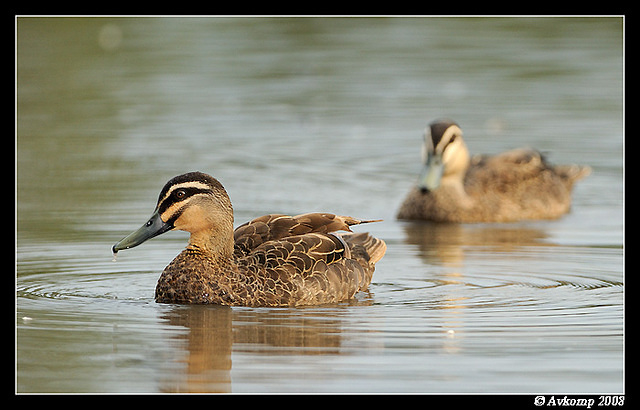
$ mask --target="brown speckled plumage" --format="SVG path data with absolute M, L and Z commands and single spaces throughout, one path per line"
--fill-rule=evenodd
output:
M 189 245 L 163 271 L 158 281 L 155 297 L 158 303 L 213 304 L 244 306 L 293 306 L 341 302 L 353 297 L 355 293 L 368 288 L 377 261 L 381 259 L 387 249 L 384 242 L 365 233 L 336 233 L 340 230 L 350 231 L 349 226 L 369 222 L 326 213 L 311 213 L 296 216 L 268 215 L 257 218 L 232 230 L 233 213 L 226 191 L 214 178 L 202 173 L 188 173 L 170 180 L 161 193 L 156 211 L 164 224 L 171 223 L 171 228 L 188 230 L 191 234 Z M 134 233 L 114 246 L 114 252 L 137 245 L 139 234 Z M 153 216 L 141 230 L 155 221 Z M 177 199 L 180 189 L 187 193 Z M 208 193 L 205 185 L 211 188 Z
M 444 164 L 439 185 L 431 190 L 423 180 L 409 192 L 398 212 L 398 219 L 413 219 L 443 222 L 506 222 L 530 219 L 555 219 L 570 211 L 572 190 L 575 182 L 589 174 L 591 169 L 587 166 L 569 165 L 554 166 L 548 163 L 538 151 L 526 148 L 516 149 L 493 156 L 479 155 L 470 158 L 466 146 L 462 140 L 462 133 L 456 123 L 449 121 L 437 121 L 429 126 L 425 135 L 425 161 L 428 168 L 431 157 L 439 155 Z

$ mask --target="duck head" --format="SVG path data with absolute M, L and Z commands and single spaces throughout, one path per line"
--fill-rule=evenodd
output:
M 115 244 L 112 249 L 114 254 L 121 250 L 132 248 L 154 237 L 171 230 L 183 230 L 191 233 L 190 244 L 206 248 L 217 242 L 224 243 L 224 248 L 228 248 L 229 238 L 231 242 L 231 251 L 233 247 L 233 211 L 229 197 L 222 185 L 215 178 L 200 172 L 191 172 L 174 177 L 166 183 L 160 192 L 155 210 L 147 222 L 138 229 Z
M 418 182 L 418 188 L 424 193 L 435 190 L 444 182 L 452 181 L 461 183 L 469 166 L 469 153 L 466 145 L 462 138 L 462 131 L 456 122 L 442 118 L 431 123 L 425 130 L 422 152 L 423 167 Z

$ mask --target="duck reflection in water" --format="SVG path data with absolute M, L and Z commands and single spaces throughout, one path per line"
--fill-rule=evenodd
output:
M 429 222 L 404 222 L 403 227 L 407 243 L 416 246 L 419 250 L 421 258 L 426 262 L 440 264 L 451 267 L 464 267 L 465 251 L 471 249 L 482 249 L 488 252 L 497 253 L 509 252 L 523 246 L 550 246 L 543 241 L 548 236 L 543 229 L 539 229 L 519 224 L 448 224 Z
M 186 328 L 188 332 L 179 334 L 176 341 L 180 342 L 185 341 L 186 364 L 179 366 L 184 370 L 170 372 L 171 378 L 165 377 L 162 383 L 162 392 L 232 392 L 232 353 L 260 353 L 268 355 L 336 355 L 341 353 L 342 331 L 341 309 L 324 308 L 268 309 L 243 309 L 237 310 L 224 306 L 198 305 L 177 305 L 163 317 L 173 327 Z M 349 304 L 371 304 L 371 300 L 345 302 Z

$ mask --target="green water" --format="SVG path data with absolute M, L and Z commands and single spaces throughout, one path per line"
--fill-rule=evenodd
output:
M 405 392 L 450 393 L 624 393 L 623 156 L 623 21 L 617 18 L 33 18 L 17 18 L 16 392 Z M 362 228 L 387 241 L 388 253 L 378 265 L 369 292 L 351 303 L 298 309 L 236 308 L 160 305 L 152 300 L 160 270 L 185 246 L 187 234 L 173 231 L 112 259 L 110 246 L 146 221 L 166 180 L 193 169 L 211 173 L 225 185 L 234 205 L 236 225 L 262 214 L 323 211 L 385 221 Z M 428 122 L 444 115 L 459 121 L 471 153 L 494 153 L 521 146 L 540 148 L 552 162 L 589 164 L 593 174 L 576 186 L 571 213 L 556 221 L 469 225 L 411 224 L 394 220 L 396 211 L 419 172 L 421 133 Z

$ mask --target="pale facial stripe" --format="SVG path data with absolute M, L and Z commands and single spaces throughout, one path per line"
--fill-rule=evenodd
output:
M 194 188 L 198 190 L 205 191 L 211 191 L 211 187 L 204 182 L 196 181 L 185 182 L 181 183 L 171 186 L 163 196 L 158 200 L 158 204 L 160 204 L 168 198 L 174 192 L 179 189 L 184 189 L 189 191 L 189 188 Z
M 175 220 L 182 212 L 185 201 L 190 200 L 196 196 L 212 195 L 212 190 L 210 186 L 205 183 L 197 181 L 190 181 L 171 186 L 158 202 L 157 208 L 161 216 L 161 219 L 166 222 L 170 219 Z M 184 197 L 178 198 L 173 194 L 182 189 L 185 193 Z
M 446 129 L 437 145 L 433 151 L 439 154 L 442 154 L 447 146 L 451 143 L 455 135 L 461 136 L 462 132 L 460 128 L 456 125 L 452 125 Z

